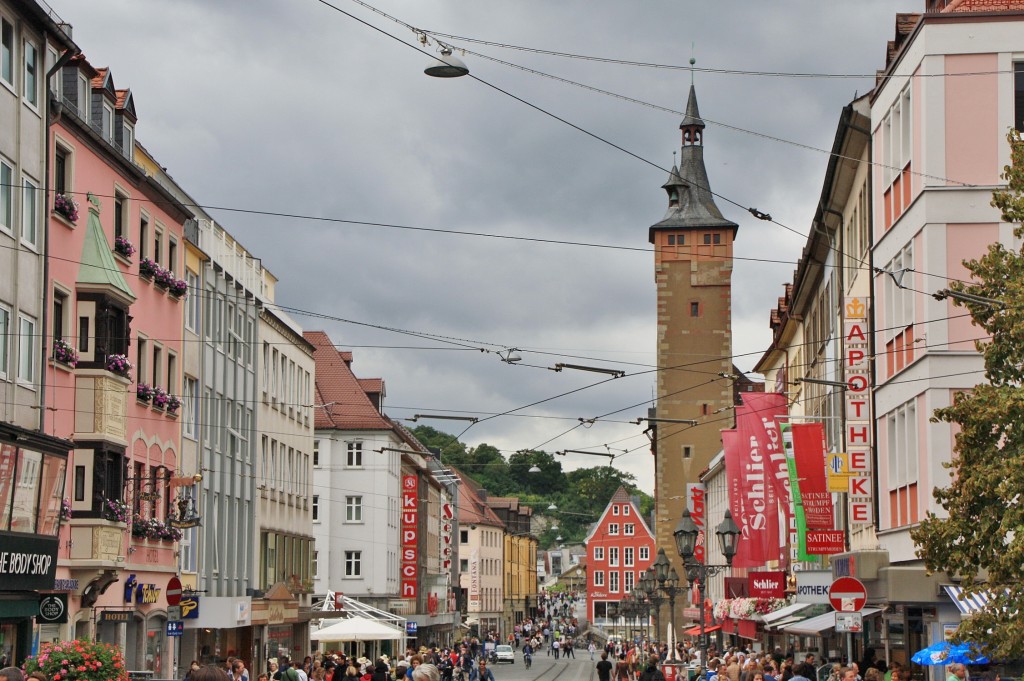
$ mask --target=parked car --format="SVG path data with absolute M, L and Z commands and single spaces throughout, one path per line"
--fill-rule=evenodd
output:
M 515 664 L 515 655 L 512 647 L 508 645 L 497 645 L 495 651 L 497 663 L 505 662 Z

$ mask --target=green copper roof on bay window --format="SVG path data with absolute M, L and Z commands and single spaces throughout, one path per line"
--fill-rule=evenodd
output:
M 88 212 L 88 217 L 86 231 L 77 283 L 92 286 L 100 285 L 112 287 L 134 300 L 135 296 L 121 272 L 103 232 L 98 213 L 90 206 Z

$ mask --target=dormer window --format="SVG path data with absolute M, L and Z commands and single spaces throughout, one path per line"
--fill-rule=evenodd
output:
M 102 133 L 106 140 L 112 143 L 114 142 L 114 110 L 112 106 L 105 102 L 104 101 L 102 108 L 102 118 L 101 123 Z
M 89 108 L 89 99 L 90 85 L 89 80 L 84 74 L 79 73 L 77 77 L 77 98 L 76 102 L 79 117 L 88 124 L 90 117 Z
M 126 123 L 123 128 L 123 141 L 122 148 L 125 155 L 129 158 L 133 157 L 134 141 L 134 128 Z

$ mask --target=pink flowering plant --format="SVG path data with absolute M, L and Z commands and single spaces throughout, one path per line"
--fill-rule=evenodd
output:
M 164 541 L 177 541 L 181 539 L 182 533 L 180 529 L 171 526 L 170 522 L 163 522 L 155 518 L 146 518 L 140 514 L 133 514 L 132 519 L 131 529 L 133 537 Z
M 133 244 L 127 239 L 121 236 L 116 236 L 114 242 L 114 252 L 126 258 L 130 259 L 136 250 Z
M 78 352 L 71 344 L 64 340 L 59 338 L 54 341 L 53 352 L 53 359 L 58 362 L 65 364 L 73 368 L 77 365 L 79 358 Z
M 105 499 L 103 505 L 103 513 L 105 518 L 112 521 L 127 523 L 131 516 L 131 510 L 127 503 L 120 500 Z
M 106 370 L 119 375 L 125 378 L 131 379 L 131 372 L 133 367 L 127 356 L 122 354 L 112 354 L 107 356 Z
M 176 413 L 181 406 L 182 403 L 179 397 L 172 395 L 167 395 L 167 401 L 166 408 L 168 412 L 172 413 Z
M 187 281 L 180 279 L 174 279 L 169 288 L 171 294 L 179 298 L 186 295 L 188 288 Z
M 26 675 L 39 671 L 53 681 L 128 681 L 129 678 L 123 656 L 119 648 L 113 645 L 85 640 L 78 639 L 40 644 L 38 655 L 26 658 L 23 669 Z
M 138 383 L 136 391 L 138 400 L 149 403 L 151 401 L 154 395 L 154 388 L 148 384 L 144 383 Z
M 152 278 L 160 268 L 158 264 L 152 260 L 144 257 L 139 260 L 139 272 L 141 276 Z
M 153 387 L 153 404 L 156 408 L 163 409 L 167 407 L 169 395 L 165 390 L 159 387 Z
M 64 498 L 61 503 L 60 516 L 60 520 L 65 521 L 71 519 L 73 515 L 70 501 L 66 498 Z
M 70 195 L 64 194 L 57 194 L 54 200 L 54 211 L 72 223 L 76 223 L 79 217 L 78 208 L 78 204 Z

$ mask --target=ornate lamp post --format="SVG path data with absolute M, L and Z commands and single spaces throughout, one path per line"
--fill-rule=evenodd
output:
M 651 637 L 654 641 L 658 639 L 657 633 L 660 627 L 660 608 L 666 599 L 659 592 L 657 585 L 657 580 L 654 568 L 652 567 L 645 572 L 643 577 L 640 581 L 642 591 L 646 596 L 650 604 L 653 615 L 655 635 Z
M 730 511 L 726 509 L 723 521 L 717 526 L 715 533 L 718 539 L 722 553 L 726 560 L 726 565 L 710 565 L 698 562 L 694 557 L 694 553 L 700 531 L 696 524 L 692 519 L 688 509 L 684 509 L 681 520 L 673 532 L 678 552 L 686 567 L 688 580 L 692 583 L 697 580 L 700 600 L 700 637 L 701 665 L 706 668 L 708 643 L 705 627 L 705 612 L 704 603 L 706 595 L 706 580 L 729 568 L 736 553 L 740 529 L 733 520 Z
M 678 574 L 671 565 L 663 548 L 659 548 L 657 559 L 652 564 L 658 589 L 668 597 L 670 612 L 670 623 L 673 646 L 676 634 L 675 619 L 675 600 L 678 593 L 683 590 L 679 587 L 680 581 Z M 669 654 L 673 659 L 675 654 L 673 649 Z

